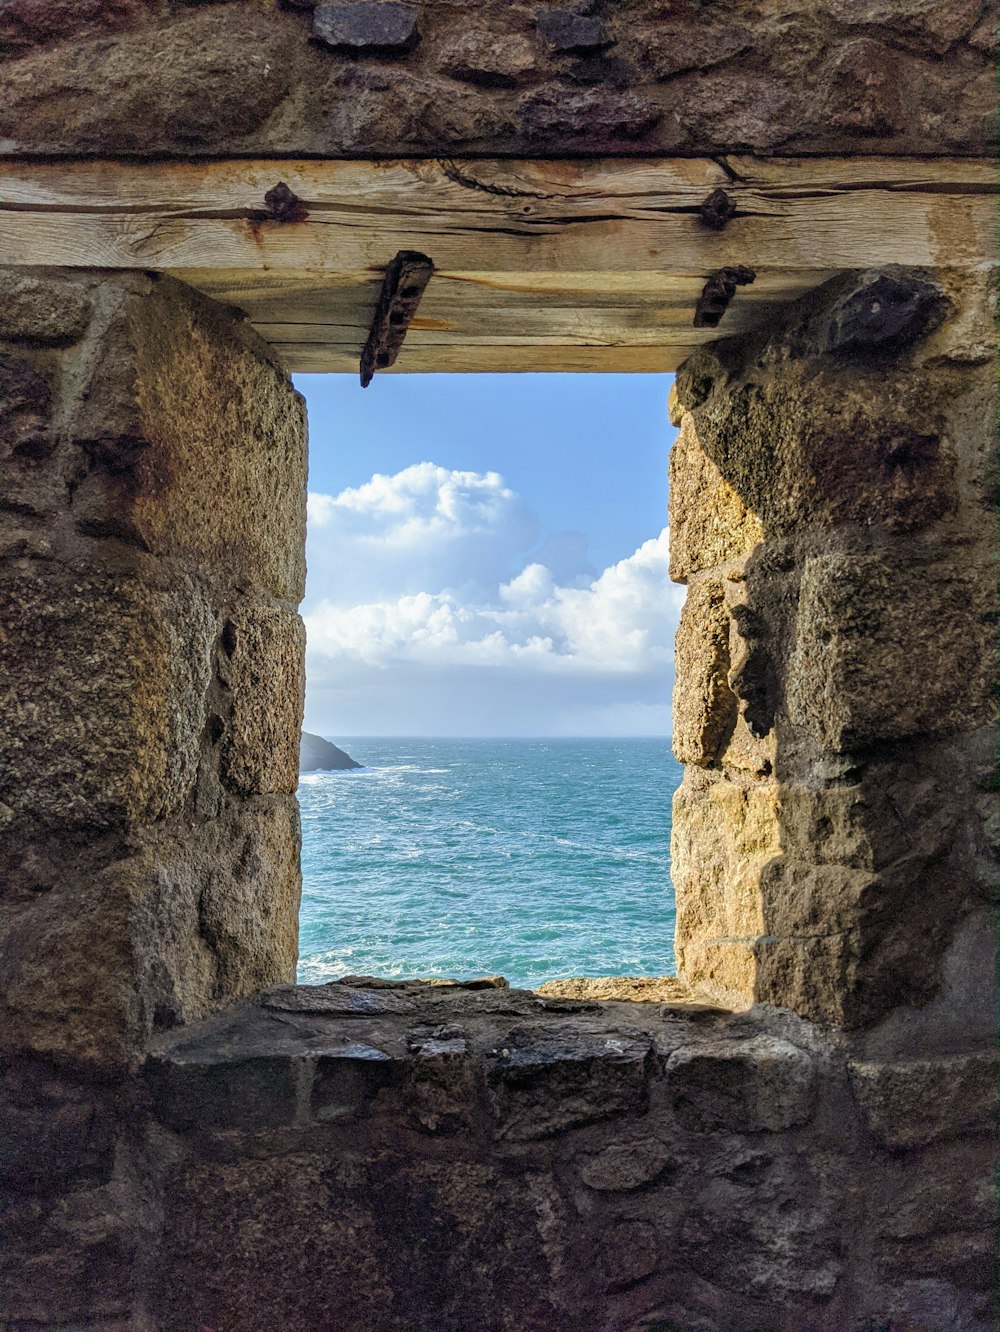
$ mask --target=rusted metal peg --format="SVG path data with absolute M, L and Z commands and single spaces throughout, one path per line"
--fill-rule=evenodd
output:
M 699 209 L 699 217 L 702 224 L 713 230 L 723 231 L 736 213 L 736 202 L 726 190 L 720 187 L 714 190 L 704 201 Z
M 432 261 L 424 254 L 414 251 L 400 251 L 387 267 L 369 335 L 360 359 L 360 377 L 362 388 L 369 385 L 376 371 L 388 368 L 397 358 L 410 324 L 434 269 Z
M 307 211 L 302 201 L 285 182 L 279 182 L 265 193 L 264 200 L 270 220 L 283 223 L 301 222 L 307 218 Z
M 717 328 L 736 293 L 737 287 L 752 284 L 756 278 L 756 271 L 743 265 L 723 268 L 711 276 L 704 287 L 696 307 L 693 325 L 697 328 Z

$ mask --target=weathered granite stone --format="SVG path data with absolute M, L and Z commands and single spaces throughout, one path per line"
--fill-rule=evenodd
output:
M 635 1190 L 660 1179 L 676 1169 L 678 1164 L 676 1149 L 658 1138 L 645 1138 L 609 1146 L 599 1153 L 585 1160 L 581 1168 L 581 1178 L 592 1189 L 602 1192 L 625 1192 Z
M 598 18 L 553 9 L 539 11 L 537 17 L 538 30 L 543 39 L 552 50 L 561 53 L 585 53 L 599 50 L 610 43 L 607 38 L 601 22 Z
M 538 67 L 538 58 L 534 43 L 525 35 L 499 28 L 493 30 L 476 27 L 459 35 L 446 45 L 440 56 L 439 66 L 444 72 L 457 79 L 485 87 L 514 87 L 525 81 Z
M 74 40 L 73 32 L 63 32 L 64 40 L 33 52 L 4 67 L 5 96 L 0 115 L 0 135 L 12 143 L 47 144 L 53 151 L 102 155 L 143 154 L 159 150 L 176 155 L 217 151 L 220 142 L 237 142 L 259 129 L 290 91 L 295 58 L 287 29 L 253 5 L 206 6 L 193 13 L 160 18 L 155 28 L 124 32 L 113 40 Z
M 74 436 L 82 448 L 74 504 L 78 524 L 95 536 L 106 530 L 154 554 L 210 562 L 214 568 L 275 597 L 297 602 L 304 587 L 304 561 L 300 538 L 304 531 L 305 407 L 267 347 L 219 307 L 169 279 L 162 279 L 151 292 L 127 294 L 105 340 L 74 418 Z M 94 450 L 85 446 L 94 440 L 144 441 L 121 466 L 97 467 Z M 247 448 L 248 436 L 267 443 L 259 449 Z
M 810 730 L 822 743 L 839 752 L 919 734 L 943 735 L 984 725 L 993 711 L 990 692 L 994 669 L 993 572 L 946 561 L 908 563 L 881 555 L 829 556 L 809 558 L 803 573 L 795 646 L 789 668 L 788 703 L 791 719 Z M 913 660 L 947 660 L 949 669 L 912 672 Z
M 815 1109 L 817 1083 L 814 1059 L 806 1052 L 779 1038 L 761 1036 L 745 1042 L 731 1041 L 679 1049 L 668 1058 L 666 1069 L 675 1111 L 684 1126 L 700 1131 L 730 1129 L 744 1132 L 781 1131 L 807 1122 Z
M 996 1109 L 993 1095 L 996 1078 L 996 1059 L 992 1053 L 973 1053 L 952 1058 L 918 1059 L 891 1062 L 855 1061 L 850 1066 L 851 1085 L 870 1132 L 880 1144 L 892 1148 L 911 1148 L 973 1132 L 995 1133 Z
M 636 1032 L 609 1034 L 570 1028 L 538 1031 L 526 1027 L 512 1030 L 488 1075 L 499 1138 L 530 1141 L 613 1116 L 642 1114 L 647 1100 L 647 1064 L 651 1046 L 650 1039 Z
M 715 763 L 736 723 L 737 700 L 729 685 L 730 651 L 730 619 L 721 582 L 704 579 L 692 584 L 682 611 L 675 641 L 675 677 L 673 718 L 673 751 L 680 763 L 709 767 Z
M 864 276 L 860 286 L 843 297 L 830 311 L 826 328 L 825 349 L 841 355 L 866 356 L 878 351 L 898 350 L 923 337 L 940 325 L 948 309 L 948 303 L 941 288 L 931 282 L 900 273 L 882 272 Z
M 669 467 L 670 541 L 670 578 L 683 583 L 695 573 L 747 554 L 762 540 L 763 534 L 759 521 L 734 488 L 726 480 L 700 443 L 697 426 L 692 416 L 684 415 L 680 421 L 680 432 L 671 450 Z
M 631 93 L 621 93 L 597 88 L 580 91 L 544 86 L 538 90 L 526 95 L 519 104 L 517 116 L 519 125 L 528 142 L 533 144 L 554 138 L 573 144 L 585 139 L 590 147 L 602 145 L 606 148 L 641 138 L 658 123 L 662 112 L 654 104 Z
M 296 1060 L 280 1055 L 241 1056 L 237 1053 L 225 1062 L 215 1055 L 204 1058 L 175 1055 L 168 1061 L 154 1058 L 147 1065 L 145 1074 L 157 1120 L 165 1126 L 180 1132 L 193 1129 L 257 1131 L 292 1123 L 298 1105 L 300 1069 Z
M 233 698 L 221 754 L 222 781 L 241 794 L 295 793 L 299 769 L 299 742 L 305 686 L 305 629 L 298 614 L 245 600 L 235 607 L 223 626 L 221 651 L 217 659 L 219 677 Z
M 335 983 L 327 986 L 306 986 L 284 987 L 267 992 L 263 1001 L 266 1007 L 279 1011 L 334 1014 L 338 1016 L 369 1016 L 381 1014 L 395 1014 L 413 1012 L 415 1007 L 412 1002 L 394 993 L 375 990 L 348 988 Z
M 319 3 L 314 10 L 311 32 L 312 37 L 331 49 L 371 55 L 402 55 L 412 50 L 419 40 L 418 9 L 412 4 L 396 3 L 392 0 L 349 2 L 336 1 L 332 3 Z
M 0 617 L 7 631 L 0 643 L 3 677 L 18 684 L 0 698 L 0 714 L 4 716 L 0 801 L 37 828 L 103 828 L 131 826 L 176 814 L 192 794 L 204 727 L 214 621 L 203 589 L 189 576 L 178 576 L 167 589 L 130 575 L 96 572 L 83 565 L 64 569 L 43 566 L 8 575 L 0 587 Z
M 626 1290 L 656 1272 L 659 1258 L 656 1228 L 651 1222 L 640 1220 L 622 1220 L 611 1225 L 602 1236 L 599 1258 L 599 1273 L 605 1291 Z
M 53 280 L 51 276 L 37 277 L 22 271 L 0 268 L 0 342 L 27 342 L 44 346 L 64 346 L 77 341 L 87 328 L 92 312 L 92 300 L 85 282 Z

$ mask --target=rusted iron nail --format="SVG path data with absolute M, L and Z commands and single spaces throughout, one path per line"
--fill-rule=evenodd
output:
M 700 207 L 699 212 L 700 221 L 708 228 L 718 231 L 724 230 L 736 212 L 736 202 L 723 188 L 717 188 L 707 197 Z
M 387 267 L 368 339 L 361 356 L 360 375 L 362 388 L 369 385 L 376 371 L 388 368 L 397 358 L 408 328 L 434 270 L 433 261 L 418 251 L 399 251 Z
M 304 221 L 308 215 L 305 207 L 300 198 L 283 182 L 279 182 L 267 191 L 264 197 L 268 218 L 276 222 L 289 223 Z
M 717 328 L 739 286 L 752 284 L 756 278 L 756 271 L 743 265 L 723 268 L 711 276 L 704 287 L 697 304 L 693 323 L 695 328 Z

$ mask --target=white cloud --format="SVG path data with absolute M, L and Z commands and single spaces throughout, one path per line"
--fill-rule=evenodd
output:
M 345 714 L 324 724 L 340 733 L 400 729 L 394 724 L 373 725 L 382 699 L 398 698 L 413 731 L 440 729 L 449 716 L 468 730 L 478 709 L 483 733 L 526 733 L 512 710 L 529 719 L 530 728 L 585 734 L 590 716 L 598 730 L 649 729 L 654 716 L 665 730 L 674 631 L 684 593 L 667 579 L 667 530 L 594 577 L 578 574 L 562 584 L 540 559 L 524 561 L 539 532 L 522 500 L 496 473 L 455 472 L 425 462 L 390 477 L 377 475 L 365 485 L 334 496 L 310 495 L 310 593 L 306 608 L 310 701 L 321 699 Z M 505 713 L 499 718 L 497 700 L 503 696 Z

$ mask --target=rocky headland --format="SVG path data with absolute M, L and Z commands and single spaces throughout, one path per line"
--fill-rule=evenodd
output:
M 300 740 L 299 757 L 299 774 L 321 771 L 339 771 L 357 769 L 363 766 L 338 747 L 319 736 L 310 733 L 302 732 Z

